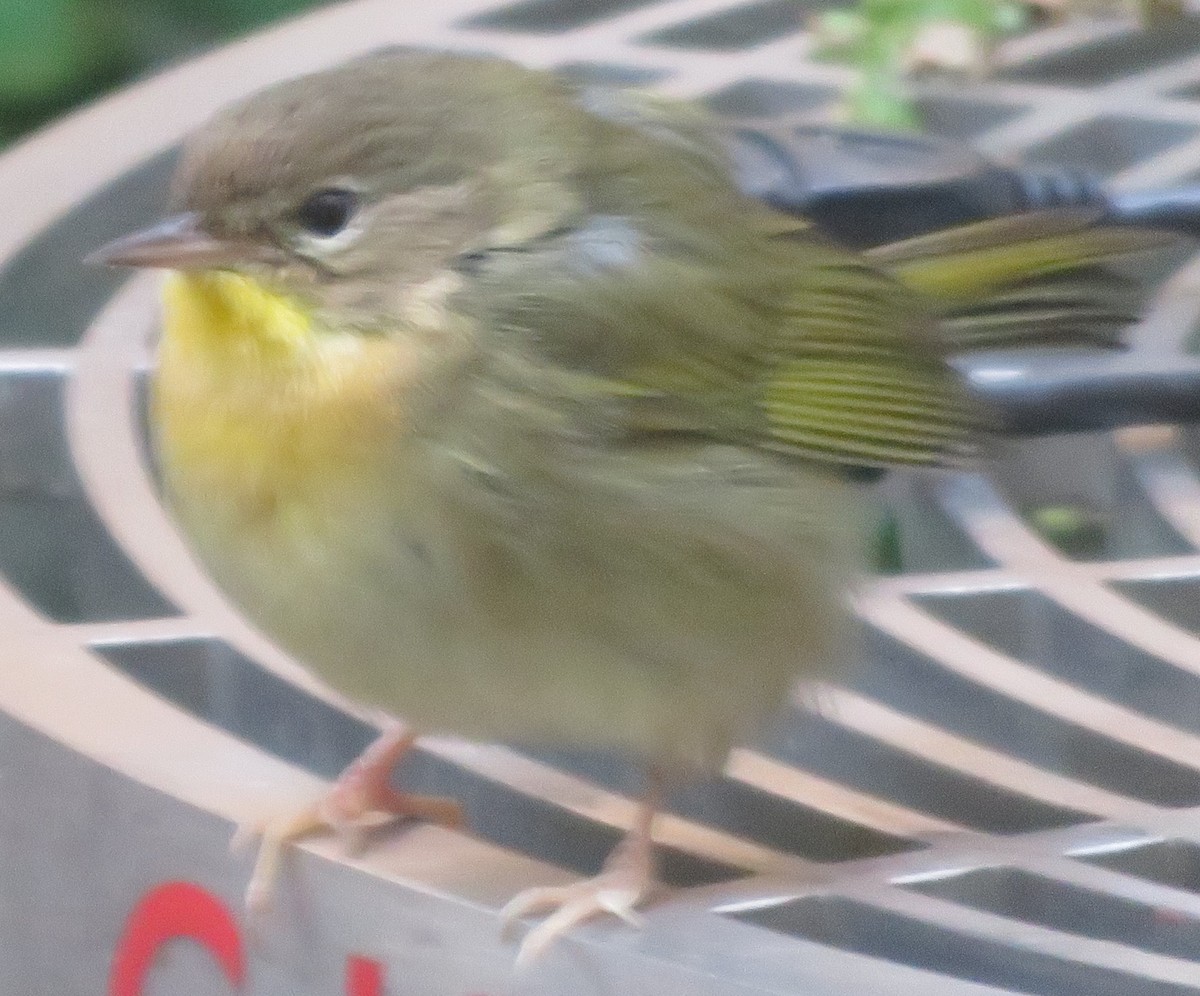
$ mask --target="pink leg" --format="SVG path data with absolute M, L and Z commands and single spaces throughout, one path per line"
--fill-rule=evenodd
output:
M 418 737 L 397 724 L 386 730 L 353 762 L 344 770 L 330 790 L 321 798 L 300 808 L 276 814 L 251 827 L 238 829 L 233 842 L 235 847 L 254 837 L 260 838 L 258 854 L 245 897 L 247 908 L 258 912 L 269 906 L 279 869 L 283 848 L 287 843 L 321 830 L 331 829 L 350 840 L 378 815 L 414 818 L 458 828 L 463 825 L 462 807 L 452 799 L 411 794 L 396 790 L 391 783 L 392 771 L 411 749 Z
M 326 826 L 335 829 L 351 828 L 373 813 L 420 819 L 458 829 L 463 823 L 462 807 L 455 801 L 447 798 L 416 795 L 397 790 L 392 785 L 391 776 L 395 768 L 411 750 L 418 736 L 398 725 L 385 731 L 354 761 L 343 771 L 329 793 L 319 804 L 319 814 Z

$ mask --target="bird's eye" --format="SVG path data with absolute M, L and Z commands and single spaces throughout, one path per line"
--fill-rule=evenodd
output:
M 342 188 L 325 188 L 312 193 L 298 208 L 295 215 L 296 222 L 307 233 L 324 239 L 336 235 L 344 229 L 350 221 L 358 205 L 358 198 L 354 191 Z

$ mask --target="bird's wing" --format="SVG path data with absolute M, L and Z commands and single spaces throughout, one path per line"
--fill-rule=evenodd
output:
M 857 466 L 958 463 L 972 456 L 984 418 L 941 356 L 934 337 L 935 326 L 915 294 L 857 260 L 834 258 L 816 265 L 784 300 L 778 328 L 754 398 L 765 419 L 757 444 L 789 455 Z
M 589 394 L 614 401 L 605 416 L 626 439 L 685 434 L 840 466 L 935 465 L 960 463 L 974 455 L 989 420 L 945 361 L 946 356 L 970 345 L 1047 342 L 1072 313 L 1111 315 L 1100 298 L 1082 288 L 1083 268 L 1151 242 L 1142 234 L 1095 228 L 1075 217 L 986 223 L 882 249 L 867 259 L 829 245 L 804 227 L 786 225 L 738 200 L 723 219 L 709 206 L 702 225 L 672 211 L 668 220 L 635 223 L 619 216 L 592 216 L 546 246 L 522 253 L 511 280 L 492 287 L 493 324 L 518 332 L 525 348 L 576 382 L 565 394 Z M 1039 298 L 1044 280 L 1060 297 Z

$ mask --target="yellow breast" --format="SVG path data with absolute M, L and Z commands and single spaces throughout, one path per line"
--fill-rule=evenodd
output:
M 369 475 L 402 434 L 405 420 L 402 386 L 408 365 L 401 345 L 391 339 L 320 328 L 304 309 L 245 277 L 223 273 L 173 275 L 165 289 L 164 339 L 160 348 L 153 409 L 156 438 L 167 486 L 184 505 L 206 496 L 245 522 L 269 517 L 285 506 L 343 488 L 351 479 Z

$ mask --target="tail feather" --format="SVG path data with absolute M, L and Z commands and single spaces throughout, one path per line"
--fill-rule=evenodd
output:
M 976 223 L 880 247 L 866 254 L 911 288 L 923 293 L 941 319 L 938 333 L 948 354 L 984 349 L 1055 345 L 1086 345 L 1119 348 L 1124 329 L 1140 315 L 1147 290 L 1136 281 L 1112 271 L 1105 265 L 1130 254 L 1172 245 L 1178 237 L 1160 231 L 1099 225 L 1097 214 L 1089 210 L 1064 210 L 1033 213 Z
M 940 336 L 948 352 L 955 354 L 987 349 L 1053 345 L 1086 346 L 1109 349 L 1122 348 L 1125 330 L 1140 317 L 1148 289 L 1134 280 L 1100 267 L 1086 267 L 1079 271 L 1026 281 L 977 301 L 952 302 L 941 311 Z

